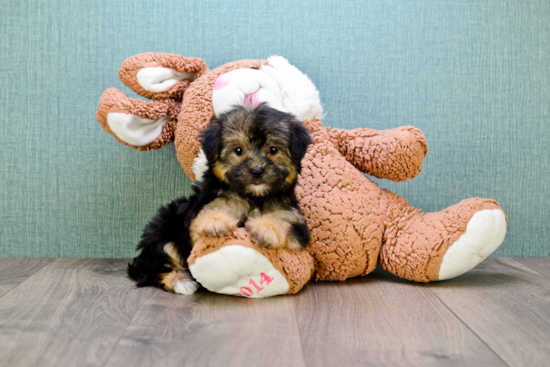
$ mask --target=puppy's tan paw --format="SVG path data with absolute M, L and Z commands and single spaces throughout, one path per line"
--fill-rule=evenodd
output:
M 192 227 L 192 231 L 202 236 L 210 237 L 223 236 L 235 230 L 240 220 L 229 215 L 222 211 L 208 211 L 203 214 L 201 213 L 193 222 Z
M 170 292 L 179 294 L 188 295 L 195 293 L 199 286 L 186 269 L 181 268 L 175 269 L 169 273 L 165 273 L 161 274 L 161 284 L 163 285 L 164 289 Z
M 278 248 L 285 245 L 290 228 L 290 224 L 287 222 L 268 215 L 258 217 L 250 219 L 246 222 L 245 227 L 256 242 L 258 246 L 263 246 L 271 248 Z

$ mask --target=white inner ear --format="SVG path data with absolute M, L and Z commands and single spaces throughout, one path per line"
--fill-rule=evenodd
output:
M 110 128 L 118 138 L 127 143 L 136 146 L 144 146 L 149 144 L 155 140 L 161 133 L 164 125 L 171 117 L 167 116 L 154 120 L 142 118 L 131 114 L 119 113 L 112 112 L 107 114 L 107 122 Z
M 153 92 L 161 92 L 165 91 L 179 81 L 185 79 L 194 80 L 194 73 L 181 73 L 171 69 L 160 67 L 150 67 L 141 69 L 137 74 L 136 77 L 140 85 L 146 90 Z

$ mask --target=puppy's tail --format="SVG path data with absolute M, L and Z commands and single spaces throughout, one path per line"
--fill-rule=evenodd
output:
M 140 254 L 128 265 L 128 275 L 136 281 L 136 285 L 140 287 L 154 285 L 158 284 L 160 274 L 172 271 L 172 269 L 168 267 L 172 261 L 164 251 L 164 246 L 168 243 L 173 242 L 180 255 L 181 258 L 185 259 L 189 256 L 191 248 L 188 232 L 188 228 L 185 227 L 185 217 L 188 205 L 187 199 L 182 197 L 160 208 L 157 213 L 145 227 L 136 250 L 142 250 Z

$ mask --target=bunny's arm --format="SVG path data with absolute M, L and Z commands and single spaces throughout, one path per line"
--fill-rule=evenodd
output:
M 414 127 L 407 126 L 389 130 L 378 130 L 359 128 L 351 130 L 332 128 L 328 128 L 328 133 L 334 145 L 346 159 L 361 171 L 370 175 L 395 181 L 404 181 L 416 177 L 421 171 L 421 166 L 428 150 L 426 140 L 422 132 Z

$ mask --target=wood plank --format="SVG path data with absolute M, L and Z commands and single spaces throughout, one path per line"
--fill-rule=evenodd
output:
M 106 366 L 182 366 L 186 365 L 203 366 L 305 366 L 291 297 L 280 297 L 265 299 L 248 299 L 214 294 L 204 291 L 188 296 L 176 295 L 154 288 L 109 359 Z
M 0 298 L 4 295 L 38 271 L 51 262 L 54 259 L 36 258 L 0 258 Z
M 106 260 L 66 259 L 57 259 L 52 262 L 0 299 L 0 359 L 5 366 L 98 366 L 103 364 L 137 311 L 141 302 L 151 289 L 137 289 L 125 274 L 127 260 L 110 259 Z
M 550 258 L 515 258 L 514 260 L 519 262 L 525 265 L 543 275 L 550 278 Z
M 548 366 L 550 359 L 550 295 L 547 278 L 519 262 L 512 259 L 488 259 L 471 271 L 453 280 L 430 284 L 429 289 L 443 302 L 496 353 L 510 366 Z
M 301 292 L 294 300 L 297 319 L 300 330 L 306 363 L 311 366 L 363 366 L 367 365 L 402 366 L 502 366 L 506 365 L 431 293 L 427 290 L 425 285 L 406 281 L 393 276 L 378 268 L 374 273 L 362 278 L 357 278 L 342 282 L 312 284 Z

